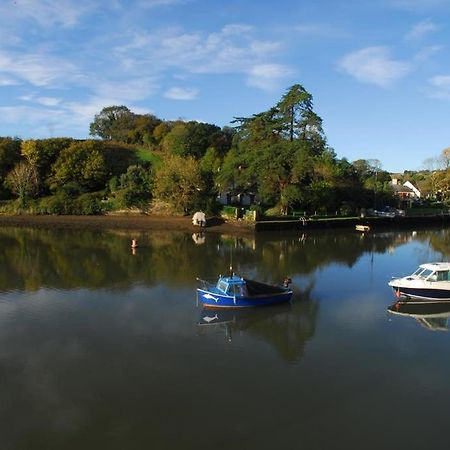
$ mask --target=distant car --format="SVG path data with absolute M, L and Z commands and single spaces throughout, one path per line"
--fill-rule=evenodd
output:
M 381 217 L 388 217 L 393 218 L 397 216 L 405 216 L 405 210 L 399 209 L 395 209 L 397 208 L 387 206 L 380 211 L 379 210 L 375 210 L 373 211 L 373 215 Z
M 382 211 L 374 210 L 374 215 L 380 217 L 388 217 L 392 218 L 395 217 L 396 214 L 394 212 L 386 211 Z

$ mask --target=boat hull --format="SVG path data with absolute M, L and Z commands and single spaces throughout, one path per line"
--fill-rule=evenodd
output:
M 230 309 L 258 307 L 272 305 L 291 301 L 292 296 L 292 291 L 288 290 L 275 294 L 255 296 L 251 297 L 229 296 L 216 293 L 201 289 L 197 289 L 198 300 L 202 302 L 204 308 L 214 309 L 219 308 L 226 308 Z
M 391 285 L 396 296 L 399 297 L 404 297 L 412 299 L 408 301 L 414 300 L 419 303 L 428 302 L 436 302 L 440 303 L 445 302 L 450 302 L 450 291 L 445 289 L 416 288 L 400 286 Z

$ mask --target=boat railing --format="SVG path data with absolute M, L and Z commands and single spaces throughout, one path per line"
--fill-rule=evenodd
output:
M 203 279 L 197 278 L 198 287 L 201 289 L 208 290 L 216 285 L 213 283 L 214 282 Z

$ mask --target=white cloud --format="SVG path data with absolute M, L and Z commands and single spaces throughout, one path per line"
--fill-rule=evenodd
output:
M 19 0 L 15 1 L 5 1 L 0 4 L 0 22 L 7 24 L 12 21 L 31 20 L 38 23 L 41 26 L 61 25 L 65 27 L 70 27 L 76 25 L 82 16 L 91 10 L 96 6 L 96 2 L 85 0 Z
M 36 102 L 44 106 L 50 106 L 48 107 L 55 106 L 56 106 L 61 103 L 61 99 L 53 97 L 37 97 L 36 100 Z
M 33 85 L 42 87 L 45 86 L 54 86 L 64 81 L 65 82 L 80 77 L 77 69 L 73 64 L 58 58 L 43 54 L 35 53 L 24 54 L 0 52 L 0 75 L 5 76 L 9 75 L 27 82 Z
M 227 35 L 231 36 L 248 34 L 254 30 L 254 27 L 246 24 L 228 24 L 223 27 L 221 33 L 226 36 Z
M 63 120 L 62 121 L 64 113 L 58 109 L 47 109 L 29 106 L 2 106 L 0 109 L 0 114 L 4 123 L 12 123 L 10 124 L 20 123 L 26 126 L 29 131 L 29 136 L 34 136 L 37 130 L 40 130 L 39 134 L 42 135 L 42 130 L 46 129 L 46 135 L 52 135 L 56 127 L 62 131 L 67 122 Z
M 198 89 L 192 88 L 171 87 L 168 91 L 167 90 L 164 94 L 165 97 L 170 99 L 177 100 L 192 100 L 196 98 L 198 94 Z
M 408 62 L 391 59 L 389 50 L 385 47 L 367 47 L 349 54 L 345 56 L 339 61 L 338 66 L 340 70 L 352 76 L 361 82 L 373 84 L 383 87 L 387 87 L 408 74 L 411 70 L 411 66 Z
M 407 39 L 413 40 L 417 40 L 422 38 L 426 35 L 435 32 L 440 28 L 436 24 L 429 19 L 426 19 L 414 25 L 407 35 Z
M 138 6 L 142 8 L 152 8 L 160 6 L 168 6 L 178 4 L 185 3 L 189 0 L 142 0 L 138 2 Z
M 421 63 L 422 63 L 428 60 L 435 54 L 444 49 L 444 47 L 440 45 L 435 45 L 433 46 L 429 46 L 422 49 L 416 54 L 414 58 L 416 62 Z
M 115 48 L 115 52 L 118 59 L 124 63 L 123 69 L 141 73 L 148 72 L 156 73 L 175 68 L 179 71 L 180 75 L 184 73 L 209 74 L 218 74 L 239 73 L 248 77 L 249 84 L 266 89 L 269 83 L 269 79 L 274 80 L 281 77 L 281 72 L 286 76 L 287 68 L 274 63 L 273 58 L 277 57 L 281 48 L 280 42 L 256 39 L 253 35 L 254 30 L 251 26 L 240 24 L 229 24 L 216 32 L 207 34 L 199 32 L 184 33 L 176 29 L 170 29 L 163 32 L 151 34 L 142 32 L 134 34 L 128 43 Z M 263 75 L 262 67 L 266 68 Z
M 110 81 L 103 79 L 98 80 L 94 83 L 93 90 L 98 97 L 116 99 L 116 103 L 126 103 L 132 101 L 136 101 L 144 99 L 155 93 L 158 87 L 155 78 L 151 77 L 142 77 L 144 78 L 127 79 L 124 81 Z
M 263 90 L 270 90 L 278 88 L 281 80 L 291 75 L 292 73 L 290 69 L 284 66 L 277 64 L 260 64 L 262 65 L 257 65 L 251 68 L 248 74 L 247 85 L 259 88 Z
M 431 78 L 429 81 L 431 87 L 430 96 L 437 98 L 450 99 L 450 75 L 439 75 Z
M 18 81 L 8 76 L 7 76 L 0 74 L 0 87 L 3 86 L 9 86 L 18 85 L 19 83 Z
M 53 97 L 40 96 L 38 97 L 32 94 L 18 96 L 19 100 L 30 102 L 34 102 L 41 105 L 50 107 L 55 106 L 56 106 L 61 103 L 61 99 Z

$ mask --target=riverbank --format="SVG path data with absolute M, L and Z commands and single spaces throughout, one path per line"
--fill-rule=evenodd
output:
M 52 228 L 56 229 L 67 228 L 90 229 L 114 229 L 144 231 L 153 230 L 162 230 L 181 231 L 195 233 L 203 231 L 224 234 L 230 234 L 241 235 L 254 233 L 254 224 L 245 222 L 236 221 L 228 222 L 218 218 L 214 218 L 208 219 L 208 224 L 206 228 L 200 228 L 192 224 L 192 220 L 190 216 L 161 216 L 139 215 L 115 215 L 91 216 L 47 215 L 0 215 L 0 226 L 22 227 L 45 228 Z
M 77 216 L 63 215 L 0 215 L 0 226 L 46 228 L 111 229 L 145 231 L 154 230 L 180 231 L 193 233 L 206 232 L 234 235 L 252 235 L 256 232 L 273 231 L 303 231 L 318 229 L 350 229 L 354 230 L 356 225 L 368 225 L 371 230 L 405 228 L 413 226 L 429 226 L 437 225 L 448 226 L 450 222 L 450 215 L 403 217 L 388 218 L 384 217 L 356 218 L 336 218 L 300 220 L 267 220 L 255 222 L 237 221 L 233 220 L 227 221 L 220 218 L 208 218 L 206 229 L 193 226 L 191 216 L 129 215 Z

